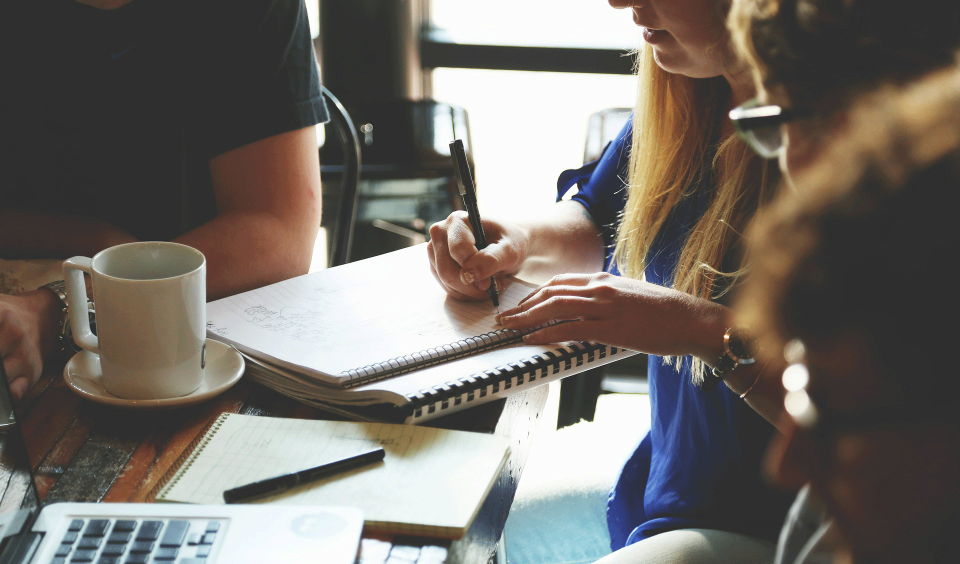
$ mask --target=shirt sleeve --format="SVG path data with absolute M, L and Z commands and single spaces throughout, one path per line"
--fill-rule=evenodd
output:
M 609 143 L 601 154 L 600 158 L 577 169 L 564 171 L 559 177 L 557 200 L 570 199 L 583 205 L 592 218 L 603 238 L 606 250 L 605 269 L 609 271 L 612 253 L 615 241 L 617 228 L 627 197 L 626 182 L 632 138 L 632 116 L 613 142 Z
M 320 85 L 306 10 L 302 0 L 256 0 L 243 2 L 225 2 L 210 25 L 213 29 L 204 50 L 207 55 L 205 68 L 201 80 L 205 90 L 198 97 L 196 116 L 198 140 L 208 158 L 264 138 L 329 121 L 329 115 L 320 91 Z

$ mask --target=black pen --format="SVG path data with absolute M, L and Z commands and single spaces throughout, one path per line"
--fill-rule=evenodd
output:
M 253 498 L 280 493 L 295 486 L 315 481 L 322 478 L 337 474 L 352 468 L 384 459 L 385 453 L 383 448 L 376 449 L 343 459 L 300 471 L 270 478 L 229 489 L 223 492 L 223 499 L 228 504 L 242 502 Z
M 450 148 L 458 183 L 459 192 L 464 203 L 476 242 L 477 250 L 483 250 L 487 245 L 485 234 L 479 212 L 473 178 L 466 157 L 462 141 L 458 139 L 450 143 Z M 499 308 L 499 295 L 496 285 L 495 274 L 490 279 L 490 284 L 488 291 L 491 301 L 495 307 Z

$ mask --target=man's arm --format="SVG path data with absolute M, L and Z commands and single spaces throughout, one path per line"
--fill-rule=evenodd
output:
M 206 255 L 208 270 L 208 299 L 215 299 L 307 272 L 320 222 L 320 182 L 315 129 L 312 126 L 262 139 L 210 159 L 210 167 L 218 211 L 216 218 L 181 236 L 176 241 L 196 247 Z M 61 307 L 49 290 L 35 290 L 18 296 L 0 296 L 0 356 L 5 365 L 15 395 L 18 399 L 40 375 L 44 357 L 48 357 L 55 348 L 54 326 Z M 0 219 L 15 218 L 11 225 L 0 221 L 3 248 L 25 242 L 19 251 L 63 257 L 78 253 L 90 256 L 114 244 L 133 241 L 133 237 L 98 221 L 39 214 L 4 213 Z
M 255 141 L 212 158 L 209 162 L 218 216 L 175 240 L 197 248 L 205 254 L 208 264 L 208 297 L 214 299 L 305 273 L 309 267 L 320 221 L 320 180 L 315 127 L 311 126 Z M 67 258 L 74 255 L 91 256 L 111 246 L 136 240 L 132 235 L 101 220 L 32 212 L 0 210 L 0 252 L 4 258 Z
M 280 134 L 257 141 L 219 155 L 210 160 L 210 169 L 217 206 L 217 217 L 174 240 L 192 246 L 203 252 L 207 259 L 207 296 L 212 300 L 306 273 L 309 267 L 319 227 L 321 210 L 319 165 L 315 126 Z

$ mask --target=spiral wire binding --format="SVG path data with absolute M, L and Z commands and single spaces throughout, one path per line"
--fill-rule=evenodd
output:
M 592 363 L 595 359 L 617 354 L 619 348 L 602 344 L 577 341 L 568 345 L 511 363 L 465 377 L 406 396 L 415 418 L 422 416 L 425 408 L 430 413 L 435 412 L 439 403 L 439 410 L 447 409 L 452 398 L 457 406 L 462 402 L 461 396 L 466 395 L 466 403 L 487 396 L 487 387 L 492 387 L 490 394 L 499 394 L 501 383 L 504 390 L 535 381 L 538 377 L 543 378 L 551 373 L 556 374 L 562 370 L 571 370 L 575 362 L 578 367 L 583 365 L 585 358 L 587 363 Z
M 350 378 L 344 387 L 349 388 L 399 375 L 498 348 L 521 341 L 524 335 L 540 328 L 540 327 L 522 331 L 503 329 L 467 338 L 447 344 L 373 364 L 346 371 L 339 375 Z
M 187 447 L 148 495 L 148 499 L 155 500 L 161 495 L 165 495 L 176 486 L 180 479 L 192 465 L 216 434 L 225 422 L 230 413 L 223 413 L 200 433 Z

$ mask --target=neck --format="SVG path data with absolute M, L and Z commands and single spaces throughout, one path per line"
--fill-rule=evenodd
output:
M 724 74 L 723 77 L 727 82 L 731 90 L 731 95 L 729 100 L 727 109 L 728 111 L 746 102 L 755 97 L 756 93 L 755 85 L 752 78 L 752 75 L 748 69 L 744 68 L 737 71 Z M 721 123 L 721 133 L 724 138 L 734 134 L 735 132 L 732 122 L 728 119 L 725 116 Z
M 736 107 L 748 101 L 756 96 L 756 88 L 750 69 L 743 68 L 736 71 L 725 73 L 723 76 L 730 87 L 731 91 L 730 105 L 729 109 Z

